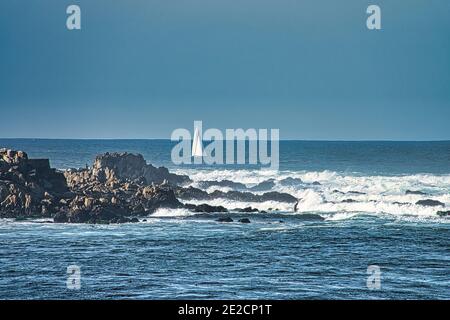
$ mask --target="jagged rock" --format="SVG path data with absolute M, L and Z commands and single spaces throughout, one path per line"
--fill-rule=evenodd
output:
M 0 217 L 35 216 L 49 216 L 54 209 L 52 199 L 61 195 L 68 191 L 67 184 L 63 174 L 54 169 L 51 169 L 48 159 L 29 159 L 25 152 L 5 149 L 0 149 Z
M 440 206 L 444 207 L 445 205 L 445 204 L 441 202 L 436 200 L 426 199 L 424 200 L 420 200 L 416 202 L 416 205 L 429 206 Z
M 189 177 L 181 175 L 177 175 L 169 172 L 167 168 L 163 167 L 157 168 L 150 164 L 147 164 L 142 155 L 129 153 L 123 152 L 125 153 L 107 153 L 97 156 L 93 165 L 92 174 L 98 181 L 102 182 L 120 180 L 134 180 L 145 179 L 147 185 L 152 183 L 161 184 L 166 180 L 169 184 L 180 185 L 190 181 Z
M 139 221 L 137 217 L 151 214 L 159 208 L 187 208 L 195 212 L 218 213 L 227 213 L 227 209 L 221 206 L 183 204 L 176 198 L 209 200 L 219 198 L 250 202 L 276 201 L 285 202 L 295 202 L 296 198 L 287 193 L 269 192 L 259 195 L 248 192 L 231 191 L 227 192 L 216 191 L 210 194 L 194 187 L 184 188 L 179 185 L 190 181 L 189 177 L 170 173 L 165 167 L 157 168 L 146 163 L 142 156 L 128 153 L 108 153 L 97 156 L 94 165 L 90 168 L 68 170 L 63 173 L 51 168 L 48 159 L 29 159 L 25 152 L 0 149 L 0 217 L 25 218 L 32 217 L 52 217 L 55 222 L 108 224 Z M 275 182 L 268 180 L 260 184 L 261 189 L 271 187 Z M 258 210 L 248 207 L 240 210 L 244 212 L 258 212 Z M 226 180 L 222 185 L 244 186 Z M 232 218 L 224 217 L 224 223 Z

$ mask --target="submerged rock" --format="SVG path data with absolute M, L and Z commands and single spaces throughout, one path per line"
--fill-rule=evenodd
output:
M 303 181 L 299 178 L 295 178 L 289 177 L 284 179 L 283 179 L 279 181 L 280 185 L 285 186 L 294 186 L 298 185 L 303 184 Z
M 248 190 L 253 191 L 264 191 L 271 190 L 275 185 L 274 179 L 268 179 L 252 187 L 248 188 Z
M 407 190 L 406 189 L 405 194 L 408 195 L 412 194 L 415 195 L 427 195 L 427 193 L 421 191 Z
M 359 202 L 353 199 L 345 199 L 340 202 L 345 203 L 352 203 Z
M 427 199 L 425 200 L 420 200 L 416 202 L 416 205 L 429 206 L 440 206 L 444 207 L 445 205 L 445 204 L 441 202 L 436 200 Z
M 189 200 L 209 200 L 218 199 L 222 198 L 236 201 L 249 202 L 255 202 L 274 201 L 292 203 L 294 203 L 298 200 L 293 196 L 286 193 L 282 193 L 274 191 L 265 193 L 261 195 L 255 194 L 249 192 L 231 191 L 225 192 L 217 190 L 211 193 L 207 193 L 207 192 L 191 186 L 187 188 L 177 188 L 175 192 L 178 197 L 182 199 Z
M 222 180 L 220 181 L 202 181 L 198 183 L 199 187 L 203 189 L 206 189 L 213 186 L 226 187 L 238 190 L 244 190 L 248 188 L 245 184 L 228 180 Z
M 215 220 L 218 222 L 233 222 L 233 219 L 229 217 L 221 217 Z
M 241 218 L 243 219 L 239 219 L 238 222 L 243 223 L 250 223 L 251 221 L 247 218 Z
M 236 208 L 231 211 L 234 211 L 244 213 L 254 213 L 261 212 L 258 209 L 250 207 L 245 207 L 247 208 Z
M 317 214 L 302 213 L 302 214 L 297 215 L 296 218 L 307 221 L 321 221 L 326 220 L 323 217 Z
M 437 211 L 437 215 L 441 217 L 446 217 L 450 216 L 450 210 L 448 211 Z
M 195 205 L 191 204 L 185 204 L 184 207 L 194 212 L 214 213 L 217 213 L 228 212 L 228 210 L 222 206 L 213 206 L 206 204 Z

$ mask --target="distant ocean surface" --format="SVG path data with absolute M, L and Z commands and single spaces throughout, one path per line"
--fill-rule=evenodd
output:
M 26 221 L 0 219 L 0 299 L 241 299 L 450 299 L 450 217 L 438 217 L 437 212 L 450 210 L 450 141 L 432 142 L 354 142 L 280 141 L 280 168 L 278 172 L 247 165 L 195 166 L 174 166 L 169 157 L 174 143 L 167 140 L 80 140 L 0 139 L 0 146 L 25 151 L 33 158 L 49 158 L 52 166 L 61 169 L 84 167 L 92 164 L 96 154 L 112 151 L 140 152 L 150 164 L 166 166 L 172 171 L 189 175 L 195 187 L 202 181 L 230 180 L 252 186 L 270 179 L 275 183 L 271 191 L 287 192 L 300 199 L 297 213 L 290 204 L 276 202 L 244 203 L 218 198 L 207 203 L 231 208 L 251 206 L 270 213 L 231 213 L 237 218 L 246 217 L 252 220 L 250 224 L 215 222 L 216 214 L 196 214 L 183 209 L 161 209 L 141 223 L 117 225 L 85 225 L 42 223 L 38 220 Z M 66 267 L 77 264 L 81 269 L 81 290 L 68 290 Z M 378 265 L 381 270 L 381 289 L 371 290 L 366 286 L 368 265 Z M 443 202 L 446 207 L 429 207 L 414 204 L 424 198 Z M 308 221 L 302 214 L 320 215 L 324 221 Z M 214 186 L 206 191 L 233 189 Z M 425 194 L 406 194 L 407 190 L 420 191 Z M 288 177 L 297 183 L 283 183 Z

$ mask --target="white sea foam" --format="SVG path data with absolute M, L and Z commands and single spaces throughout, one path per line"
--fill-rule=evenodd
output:
M 184 217 L 194 215 L 196 214 L 192 212 L 187 209 L 177 209 L 163 208 L 159 208 L 150 216 L 155 217 Z
M 193 185 L 197 186 L 200 181 L 215 181 L 228 180 L 243 183 L 250 187 L 269 179 L 274 179 L 275 185 L 271 191 L 285 192 L 293 195 L 299 199 L 298 212 L 331 213 L 341 213 L 343 217 L 352 217 L 356 214 L 361 213 L 369 214 L 414 215 L 420 217 L 436 217 L 436 212 L 440 210 L 450 210 L 450 175 L 442 175 L 420 174 L 397 176 L 366 175 L 328 171 L 315 172 L 297 171 L 243 170 L 179 170 L 179 173 L 188 174 L 193 181 Z M 260 210 L 279 209 L 280 211 L 293 212 L 293 205 L 279 202 L 248 203 L 233 201 L 225 199 L 215 199 L 207 203 L 213 205 L 221 205 L 229 209 L 251 206 Z M 430 199 L 439 201 L 445 204 L 445 207 L 429 207 L 414 204 L 419 200 Z M 287 178 L 301 179 L 303 183 L 286 186 L 281 184 L 282 180 Z M 207 189 L 208 193 L 214 190 L 229 191 L 230 187 L 221 187 L 215 186 Z M 417 190 L 427 193 L 426 195 L 406 194 L 406 190 Z M 203 203 L 206 201 L 188 201 L 192 203 Z M 339 219 L 339 215 L 335 215 L 329 219 Z M 342 202 L 350 199 L 355 202 Z M 261 191 L 253 193 L 264 193 Z

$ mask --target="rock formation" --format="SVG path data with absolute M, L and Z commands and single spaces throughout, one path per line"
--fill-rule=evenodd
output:
M 33 217 L 53 217 L 55 222 L 84 223 L 112 223 L 133 222 L 137 221 L 136 217 L 150 214 L 159 208 L 181 208 L 185 207 L 197 212 L 227 212 L 226 208 L 210 206 L 206 204 L 197 205 L 183 204 L 175 197 L 174 188 L 181 188 L 180 185 L 190 181 L 189 177 L 171 173 L 164 167 L 157 168 L 146 163 L 142 156 L 128 153 L 107 153 L 97 156 L 91 169 L 74 169 L 68 170 L 63 173 L 50 168 L 49 159 L 28 159 L 26 152 L 0 149 L 0 217 L 20 218 Z
M 54 209 L 57 199 L 66 195 L 68 188 L 63 174 L 50 168 L 49 159 L 28 159 L 26 152 L 0 149 L 0 217 L 35 216 L 49 217 Z

